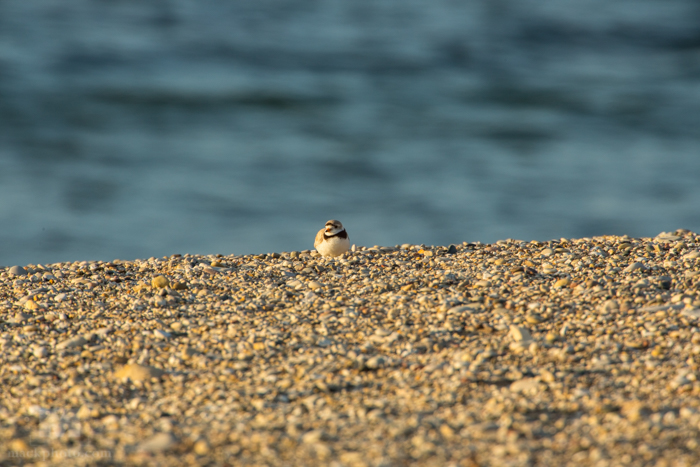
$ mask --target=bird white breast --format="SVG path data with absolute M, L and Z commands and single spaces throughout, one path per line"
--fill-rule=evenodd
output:
M 322 256 L 338 256 L 348 251 L 350 247 L 350 243 L 348 238 L 333 237 L 325 239 L 316 246 L 316 248 Z

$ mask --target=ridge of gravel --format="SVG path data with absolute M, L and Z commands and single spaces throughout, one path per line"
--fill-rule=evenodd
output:
M 700 465 L 700 331 L 700 236 L 685 229 L 648 238 L 616 236 L 538 241 L 503 240 L 493 244 L 467 243 L 447 247 L 419 245 L 359 248 L 339 258 L 323 258 L 310 251 L 249 255 L 181 255 L 143 260 L 88 261 L 0 268 L 0 465 L 280 465 L 387 466 L 404 465 L 497 466 L 558 465 Z

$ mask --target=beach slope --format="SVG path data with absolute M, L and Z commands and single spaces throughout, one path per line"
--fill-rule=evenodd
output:
M 146 260 L 66 263 L 4 268 L 0 282 L 0 465 L 295 465 L 373 466 L 418 465 L 700 465 L 700 385 L 698 381 L 700 296 L 700 235 L 682 230 L 652 238 L 606 237 L 536 241 L 505 240 L 492 244 L 466 243 L 444 247 L 417 245 L 365 248 L 328 260 L 307 251 L 258 255 L 177 255 Z

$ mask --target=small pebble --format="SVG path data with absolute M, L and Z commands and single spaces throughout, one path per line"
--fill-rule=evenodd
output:
M 193 449 L 196 454 L 201 455 L 205 455 L 210 452 L 210 447 L 208 443 L 204 440 L 198 440 L 194 445 Z
M 36 346 L 36 345 L 32 347 L 32 352 L 35 357 L 41 359 L 47 356 L 48 355 L 48 351 L 46 347 L 42 346 Z
M 83 336 L 77 336 L 63 341 L 56 345 L 56 349 L 59 350 L 70 349 L 83 346 L 88 342 Z
M 19 266 L 13 266 L 9 268 L 8 273 L 12 276 L 23 276 L 27 275 L 27 272 L 23 267 Z
M 153 288 L 164 288 L 168 286 L 169 282 L 168 278 L 163 275 L 159 275 L 153 278 L 151 283 Z
M 696 259 L 696 258 L 700 257 L 700 251 L 696 250 L 693 250 L 683 255 L 682 258 L 686 260 Z
M 544 256 L 548 257 L 554 255 L 554 250 L 550 248 L 546 248 L 542 250 L 541 254 Z
M 164 433 L 166 432 L 156 434 L 150 438 L 140 443 L 137 448 L 137 452 L 154 453 L 160 453 L 171 449 L 175 447 L 177 441 L 171 433 Z
M 39 304 L 33 300 L 32 301 L 31 299 L 24 302 L 24 308 L 31 311 L 35 311 L 40 309 L 41 308 Z
M 170 333 L 157 329 L 153 331 L 154 337 L 156 337 L 158 339 L 163 339 L 163 340 L 167 339 L 171 337 Z
M 643 270 L 646 269 L 643 263 L 639 262 L 635 262 L 627 266 L 622 272 L 629 273 L 639 270 Z
M 532 341 L 532 336 L 529 330 L 525 327 L 513 325 L 510 327 L 509 334 L 513 340 L 513 341 L 518 342 L 527 342 Z
M 59 302 L 59 303 L 65 301 L 67 298 L 69 296 L 65 293 L 60 293 L 54 296 L 54 301 Z
M 164 373 L 164 371 L 151 366 L 136 364 L 130 364 L 124 366 L 116 371 L 113 376 L 117 379 L 129 379 L 132 381 L 146 381 L 152 378 L 160 378 Z
M 531 395 L 539 391 L 539 380 L 536 378 L 524 378 L 514 382 L 510 386 L 510 390 L 513 392 L 522 393 L 526 393 Z

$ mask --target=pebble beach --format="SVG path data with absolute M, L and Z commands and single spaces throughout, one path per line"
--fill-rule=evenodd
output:
M 445 246 L 413 245 L 358 247 L 338 258 L 322 258 L 313 250 L 240 256 L 176 254 L 160 258 L 28 265 L 0 268 L 0 465 L 99 465 L 444 466 L 687 466 L 700 465 L 700 292 L 700 235 L 684 229 L 648 238 L 612 236 L 544 241 L 501 240 L 493 244 L 468 243 Z

